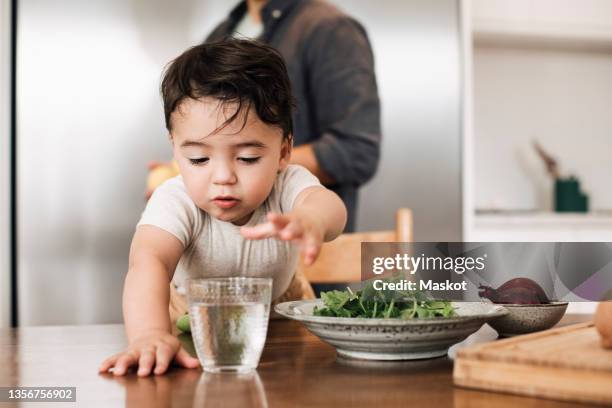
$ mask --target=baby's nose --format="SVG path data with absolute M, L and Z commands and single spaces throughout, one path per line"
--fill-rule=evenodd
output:
M 236 176 L 234 171 L 232 167 L 227 165 L 220 164 L 220 165 L 215 166 L 213 177 L 213 182 L 216 184 L 234 184 L 236 181 Z

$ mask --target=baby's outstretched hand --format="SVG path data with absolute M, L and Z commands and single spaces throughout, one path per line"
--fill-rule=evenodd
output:
M 155 331 L 139 337 L 130 343 L 127 350 L 114 355 L 106 359 L 99 368 L 100 373 L 106 372 L 112 368 L 114 375 L 125 375 L 131 366 L 138 366 L 138 376 L 147 376 L 151 373 L 162 374 L 167 370 L 173 360 L 177 365 L 189 368 L 195 368 L 199 366 L 199 360 L 190 356 L 186 350 L 182 347 L 179 340 L 174 336 L 167 332 L 161 331 Z
M 300 244 L 305 264 L 310 265 L 315 261 L 319 254 L 324 237 L 324 231 L 323 227 L 320 223 L 316 222 L 314 218 L 302 213 L 297 213 L 293 212 L 287 214 L 267 213 L 267 222 L 251 227 L 243 227 L 239 230 L 243 236 L 248 239 L 258 240 L 273 237 L 285 241 L 294 241 Z

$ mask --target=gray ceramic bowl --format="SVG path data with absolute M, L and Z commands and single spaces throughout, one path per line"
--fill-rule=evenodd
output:
M 549 329 L 559 322 L 563 316 L 568 306 L 568 302 L 552 302 L 548 304 L 527 305 L 517 304 L 502 304 L 510 312 L 505 316 L 490 322 L 489 325 L 495 329 L 501 336 L 507 337 Z
M 446 355 L 450 346 L 462 341 L 480 328 L 483 324 L 508 313 L 502 306 L 479 302 L 453 302 L 457 316 L 448 318 L 415 319 L 411 320 L 328 317 L 314 316 L 312 312 L 315 305 L 322 307 L 323 303 L 320 299 L 288 302 L 276 305 L 275 311 L 283 316 L 300 321 L 314 334 L 337 349 L 338 356 L 371 360 L 409 360 L 439 357 Z

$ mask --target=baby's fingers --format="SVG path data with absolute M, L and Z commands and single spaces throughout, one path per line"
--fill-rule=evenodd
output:
M 142 352 L 140 357 L 139 362 L 138 376 L 146 376 L 150 374 L 153 366 L 155 362 L 155 353 L 151 350 L 147 350 Z
M 111 367 L 113 367 L 121 354 L 121 353 L 112 356 L 104 360 L 100 366 L 98 370 L 99 373 L 104 373 L 108 371 Z
M 267 216 L 268 222 L 251 227 L 243 227 L 239 230 L 243 236 L 248 239 L 264 239 L 278 236 L 279 232 L 290 223 L 289 217 L 280 214 L 272 213 L 268 213 Z
M 156 353 L 156 364 L 154 372 L 156 375 L 164 373 L 167 369 L 171 361 L 174 356 L 174 351 L 171 346 L 165 345 L 158 345 Z
M 279 233 L 279 237 L 283 240 L 294 240 L 301 239 L 303 235 L 304 230 L 300 222 L 293 221 L 283 228 Z
M 272 222 L 278 229 L 282 229 L 283 228 L 289 224 L 291 220 L 288 216 L 281 214 L 271 212 L 267 214 L 267 217 L 268 221 Z
M 272 222 L 268 222 L 251 227 L 243 227 L 239 230 L 243 236 L 248 239 L 263 239 L 275 236 L 278 232 L 277 227 Z
M 113 371 L 113 374 L 117 376 L 126 374 L 129 367 L 135 365 L 138 360 L 138 356 L 128 352 L 123 354 L 118 358 Z
M 305 265 L 311 265 L 317 258 L 320 252 L 321 246 L 321 242 L 315 236 L 309 235 L 304 240 L 302 247 L 302 252 Z
M 178 352 L 175 358 L 175 362 L 179 365 L 188 368 L 197 368 L 200 364 L 198 359 L 190 356 L 188 352 L 182 347 L 180 347 Z

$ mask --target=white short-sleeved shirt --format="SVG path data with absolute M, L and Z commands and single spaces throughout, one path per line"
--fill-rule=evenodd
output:
M 187 193 L 182 177 L 180 175 L 166 181 L 156 189 L 149 200 L 137 226 L 144 225 L 154 225 L 176 236 L 184 246 L 185 250 L 178 263 L 173 279 L 179 293 L 184 293 L 184 280 L 190 277 L 226 277 L 237 276 L 273 278 L 273 300 L 283 294 L 290 284 L 296 269 L 298 257 L 298 247 L 294 244 L 272 238 L 260 240 L 246 240 L 239 232 L 240 227 L 229 222 L 218 220 L 196 206 Z M 251 226 L 266 222 L 266 213 L 271 212 L 286 213 L 290 211 L 298 194 L 308 187 L 321 185 L 318 179 L 304 167 L 297 165 L 290 165 L 278 175 L 270 194 L 264 203 L 257 208 L 246 225 Z

